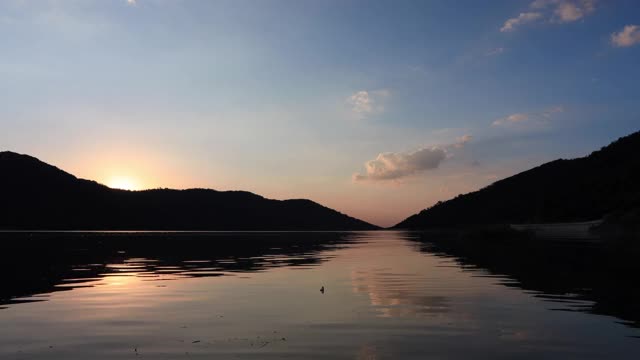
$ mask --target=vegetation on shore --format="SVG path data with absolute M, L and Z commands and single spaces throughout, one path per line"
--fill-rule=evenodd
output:
M 110 188 L 94 181 L 80 179 L 55 167 L 42 162 L 35 158 L 10 152 L 0 152 L 0 197 L 3 203 L 0 209 L 0 229 L 24 230 L 223 230 L 373 230 L 377 227 L 306 199 L 272 200 L 246 191 L 219 191 L 208 189 L 190 189 L 184 190 L 158 189 L 139 191 L 129 191 Z
M 640 131 L 619 139 L 586 157 L 569 160 L 556 160 L 496 182 L 478 191 L 458 196 L 453 199 L 439 203 L 412 216 L 397 224 L 394 228 L 403 229 L 455 228 L 471 226 L 484 226 L 494 224 L 569 222 L 597 220 L 611 214 L 622 220 L 626 218 L 625 212 L 633 216 L 633 211 L 640 206 L 640 157 L 634 155 L 640 153 Z

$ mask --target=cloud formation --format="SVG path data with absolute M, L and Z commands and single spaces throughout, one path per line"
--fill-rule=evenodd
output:
M 520 13 L 518 17 L 511 18 L 506 21 L 500 30 L 502 32 L 514 31 L 519 26 L 525 24 L 534 22 L 546 17 L 552 22 L 557 23 L 569 23 L 581 19 L 594 12 L 596 8 L 596 0 L 535 0 L 528 7 L 533 10 L 529 12 Z
M 351 107 L 352 111 L 360 116 L 365 116 L 370 114 L 377 113 L 384 111 L 384 100 L 390 96 L 390 92 L 384 88 L 380 90 L 369 91 L 365 90 L 358 91 L 348 97 L 347 102 Z
M 365 174 L 357 173 L 353 175 L 353 181 L 379 181 L 396 180 L 429 170 L 437 169 L 443 161 L 451 156 L 450 151 L 455 148 L 461 148 L 473 138 L 469 134 L 458 138 L 455 143 L 442 146 L 434 146 L 422 148 L 411 152 L 400 152 L 396 153 L 390 152 L 384 153 L 380 153 L 376 158 L 365 163 Z
M 635 45 L 640 43 L 640 26 L 636 25 L 626 25 L 621 32 L 611 34 L 611 41 L 614 46 L 619 47 L 627 47 Z
M 132 5 L 133 6 L 137 4 L 137 0 L 126 0 L 126 1 L 128 5 Z
M 558 5 L 554 11 L 554 15 L 557 22 L 571 22 L 576 21 L 586 16 L 591 13 L 595 10 L 595 1 L 581 1 L 580 3 L 566 2 L 562 2 Z
M 542 14 L 537 12 L 528 12 L 524 13 L 520 13 L 518 17 L 507 19 L 500 30 L 502 32 L 507 32 L 514 31 L 516 27 L 524 24 L 533 22 L 542 17 Z
M 590 14 L 595 11 L 596 0 L 537 0 L 531 3 L 530 7 L 536 9 L 544 9 L 548 8 L 552 9 L 552 21 L 562 23 L 564 23 L 576 21 Z
M 556 106 L 544 110 L 539 112 L 525 113 L 517 113 L 511 114 L 505 117 L 497 119 L 492 122 L 492 126 L 500 126 L 511 125 L 530 121 L 541 122 L 545 122 L 553 117 L 553 115 L 559 113 L 564 112 L 564 106 Z

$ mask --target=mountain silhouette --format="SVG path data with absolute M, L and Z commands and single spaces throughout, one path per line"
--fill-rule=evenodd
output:
M 637 213 L 640 201 L 640 132 L 636 132 L 618 140 L 586 157 L 568 160 L 556 160 L 496 182 L 478 191 L 465 194 L 444 202 L 440 202 L 401 222 L 393 228 L 418 229 L 496 224 L 562 222 L 595 220 L 617 212 Z
M 191 189 L 183 190 L 161 189 L 134 191 L 113 189 L 93 181 L 81 179 L 30 156 L 5 151 L 0 153 L 0 229 L 17 230 L 234 230 L 370 230 L 378 227 L 305 199 L 271 200 L 246 191 L 218 191 L 207 189 Z

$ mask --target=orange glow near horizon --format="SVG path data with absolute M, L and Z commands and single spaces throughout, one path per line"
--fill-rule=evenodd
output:
M 450 195 L 430 190 L 439 187 L 439 179 L 427 180 L 427 186 L 411 183 L 404 184 L 409 191 L 380 191 L 389 188 L 382 185 L 355 185 L 347 178 L 335 178 L 331 176 L 315 178 L 303 178 L 293 181 L 289 178 L 290 174 L 257 177 L 254 170 L 237 167 L 215 160 L 197 161 L 182 153 L 172 153 L 164 149 L 144 145 L 139 141 L 135 147 L 113 140 L 106 145 L 71 154 L 63 154 L 57 158 L 50 156 L 43 159 L 80 178 L 96 181 L 109 187 L 133 191 L 160 188 L 182 189 L 195 188 L 208 188 L 221 191 L 238 190 L 248 191 L 272 199 L 282 200 L 287 199 L 306 198 L 349 215 L 380 226 L 392 226 L 409 216 Z M 451 194 L 474 189 L 450 184 Z
M 158 188 L 168 188 L 179 189 L 195 187 L 212 188 L 225 188 L 221 183 L 226 180 L 221 176 L 211 181 L 207 174 L 201 174 L 202 167 L 193 168 L 189 159 L 151 147 L 146 147 L 140 144 L 133 148 L 125 144 L 115 141 L 107 146 L 88 150 L 73 155 L 66 162 L 54 160 L 49 161 L 54 164 L 61 164 L 62 169 L 80 178 L 93 180 L 112 188 L 128 190 L 142 190 Z M 229 179 L 224 183 L 232 183 Z
M 112 188 L 126 190 L 141 190 L 142 188 L 137 180 L 131 177 L 125 176 L 115 176 L 106 181 L 106 185 Z

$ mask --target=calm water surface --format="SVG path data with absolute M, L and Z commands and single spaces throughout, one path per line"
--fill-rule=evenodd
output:
M 0 359 L 210 359 L 214 358 L 387 359 L 543 359 L 640 359 L 640 332 L 629 319 L 597 314 L 595 302 L 573 294 L 549 294 L 520 286 L 513 275 L 495 273 L 459 262 L 456 257 L 431 250 L 408 232 L 359 232 L 355 233 L 242 233 L 147 235 L 118 234 L 58 235 L 57 240 L 31 238 L 30 251 L 18 250 L 12 255 L 3 254 L 0 300 Z

